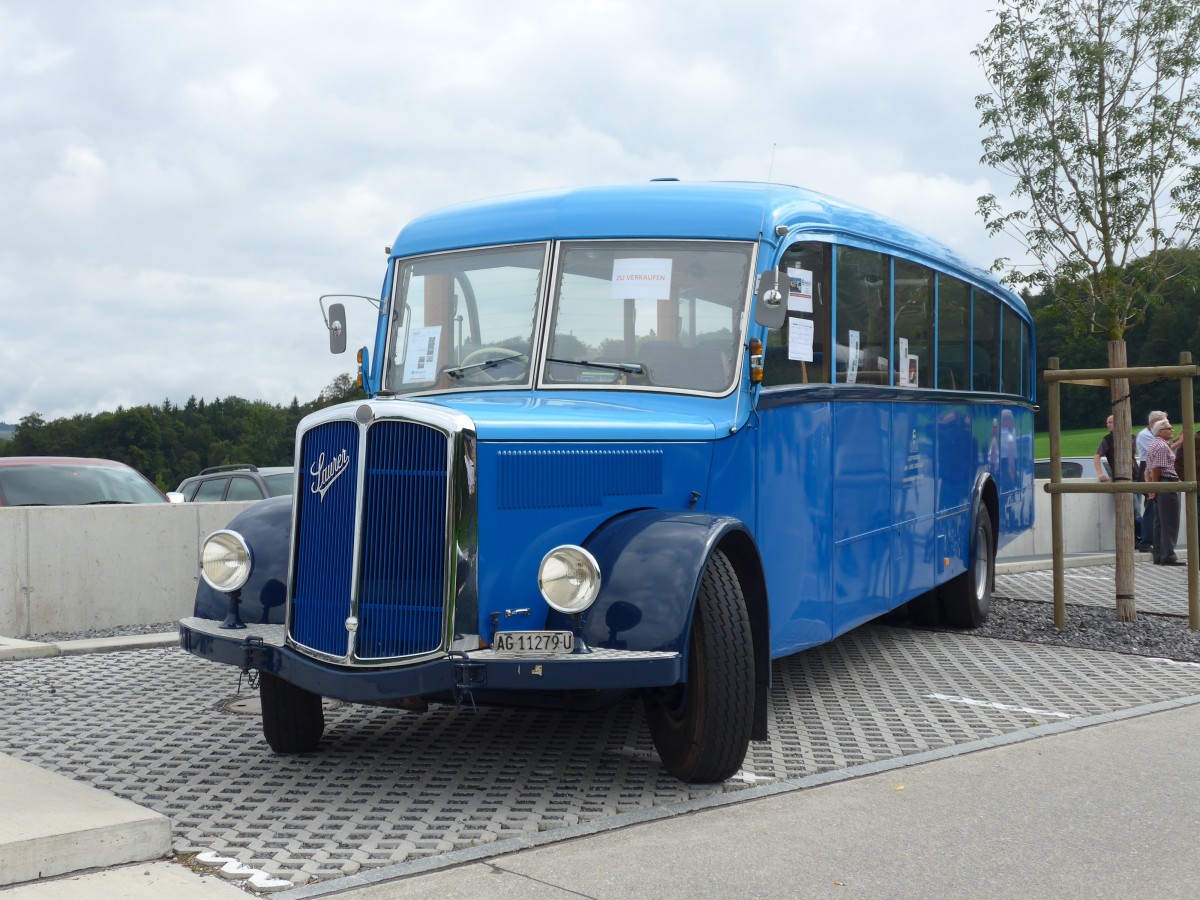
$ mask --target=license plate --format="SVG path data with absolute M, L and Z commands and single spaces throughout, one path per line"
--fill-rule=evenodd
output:
M 523 656 L 541 656 L 558 655 L 572 652 L 574 645 L 574 633 L 567 631 L 498 631 L 493 641 L 493 650 Z

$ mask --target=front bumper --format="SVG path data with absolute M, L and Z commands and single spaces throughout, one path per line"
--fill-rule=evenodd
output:
M 682 654 L 673 652 L 594 649 L 589 652 L 539 658 L 509 656 L 489 650 L 475 650 L 408 666 L 385 668 L 351 668 L 316 661 L 286 646 L 284 625 L 249 625 L 243 630 L 222 629 L 216 620 L 189 617 L 180 620 L 180 647 L 193 654 L 246 669 L 265 670 L 294 685 L 315 694 L 349 702 L 385 702 L 402 698 L 474 689 L 504 691 L 621 690 L 668 686 L 683 681 Z

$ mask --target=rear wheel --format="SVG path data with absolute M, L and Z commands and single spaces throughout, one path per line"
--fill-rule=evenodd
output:
M 941 609 L 944 622 L 954 627 L 965 628 L 975 628 L 984 623 L 990 608 L 995 568 L 995 555 L 992 523 L 986 509 L 980 509 L 972 539 L 967 572 L 945 585 L 942 591 Z
M 689 641 L 687 683 L 646 695 L 645 708 L 651 734 L 665 769 L 684 782 L 707 783 L 723 781 L 737 772 L 746 756 L 752 726 L 755 689 L 753 647 L 750 624 L 741 587 L 732 564 L 722 552 L 715 551 L 703 574 Z
M 274 752 L 282 754 L 294 754 L 311 752 L 316 749 L 324 729 L 323 711 L 320 696 L 291 684 L 268 672 L 262 671 L 259 676 L 259 686 L 264 737 Z

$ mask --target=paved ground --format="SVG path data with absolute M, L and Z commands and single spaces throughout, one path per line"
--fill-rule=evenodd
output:
M 331 708 L 322 752 L 303 758 L 274 757 L 263 744 L 252 698 L 236 699 L 237 673 L 168 648 L 5 662 L 0 687 L 0 751 L 101 787 L 171 818 L 175 851 L 186 856 L 205 850 L 259 872 L 289 896 L 317 896 L 543 845 L 561 846 L 566 873 L 580 865 L 569 848 L 596 847 L 601 833 L 620 860 L 623 828 L 649 819 L 699 821 L 696 810 L 749 801 L 770 822 L 766 797 L 785 793 L 803 806 L 815 784 L 999 743 L 1195 700 L 1200 693 L 1200 667 L 1094 651 L 1072 650 L 951 634 L 872 626 L 776 664 L 770 742 L 754 745 L 741 776 L 714 788 L 681 785 L 660 771 L 637 705 L 630 702 L 595 714 L 437 708 L 422 715 L 358 707 Z M 960 844 L 991 846 L 990 812 L 960 797 L 958 806 L 921 808 L 934 819 L 954 813 Z M 607 875 L 588 896 L 620 896 L 633 870 L 606 856 Z M 1001 576 L 1003 593 L 1048 595 L 1040 574 Z M 821 828 L 791 829 L 791 840 L 824 845 L 837 831 L 818 816 Z M 708 861 L 711 826 L 682 827 Z M 1079 570 L 1071 584 L 1098 603 L 1109 603 L 1103 591 L 1088 588 L 1088 570 Z M 1014 780 L 1008 789 L 1033 811 L 1042 798 Z M 1183 571 L 1139 567 L 1139 577 L 1183 580 Z M 749 874 L 727 859 L 724 883 Z M 503 878 L 491 873 L 490 894 L 506 897 Z M 725 842 L 753 858 L 753 841 Z M 1110 809 L 1111 784 L 1092 806 Z M 1185 598 L 1173 583 L 1151 593 Z M 523 896 L 563 896 L 533 891 L 522 874 Z M 662 873 L 653 867 L 642 873 L 648 886 Z M 818 879 L 810 884 L 817 897 L 830 886 Z M 729 828 L 749 827 L 732 812 Z M 689 849 L 687 865 L 705 868 Z M 785 896 L 777 884 L 761 896 Z M 505 870 L 507 863 L 495 863 L 484 874 Z M 825 871 L 806 864 L 798 875 Z M 871 815 L 853 827 L 870 830 Z
M 1191 900 L 1197 896 L 1200 868 L 1195 836 L 1200 823 L 1200 750 L 1194 738 L 1200 728 L 1199 704 L 882 772 L 755 799 L 427 874 L 370 885 L 339 894 L 357 900 L 490 897 L 499 900 L 564 900 L 571 897 L 822 898 L 886 900 L 1052 898 Z
M 1153 565 L 1146 556 L 1135 568 L 1135 594 L 1138 613 L 1177 615 L 1186 619 L 1188 612 L 1186 567 L 1164 567 Z M 1115 562 L 1107 562 L 1102 564 L 1070 567 L 1064 570 L 1064 599 L 1067 604 L 1103 607 L 1114 607 Z M 1020 565 L 998 566 L 995 591 L 998 595 L 1048 603 L 1053 602 L 1053 572 L 1044 560 L 1038 560 L 1039 568 L 1027 571 L 1004 572 L 1006 568 L 1019 569 Z

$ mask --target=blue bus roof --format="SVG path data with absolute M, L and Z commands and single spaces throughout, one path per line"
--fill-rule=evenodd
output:
M 518 194 L 446 207 L 417 217 L 401 229 L 392 248 L 392 257 L 489 245 L 554 240 L 637 238 L 735 240 L 758 240 L 762 235 L 773 244 L 776 226 L 854 237 L 928 259 L 1001 292 L 1027 318 L 1028 312 L 1019 297 L 998 285 L 996 279 L 943 244 L 888 217 L 813 191 L 788 185 L 739 182 L 688 182 L 666 180 L 632 184 L 593 186 Z

